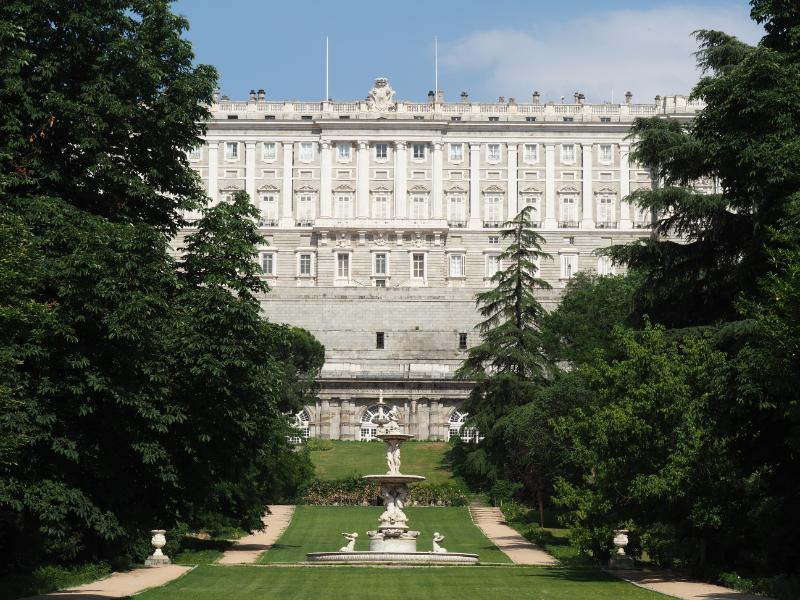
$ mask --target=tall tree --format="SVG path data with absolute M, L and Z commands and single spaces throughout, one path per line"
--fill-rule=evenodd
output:
M 541 349 L 541 341 L 538 335 L 538 323 L 545 311 L 535 297 L 535 290 L 552 288 L 547 282 L 537 276 L 539 260 L 553 258 L 540 248 L 544 240 L 531 226 L 531 214 L 533 207 L 527 206 L 513 219 L 504 223 L 501 233 L 502 239 L 507 245 L 497 257 L 503 267 L 492 276 L 493 288 L 476 295 L 476 305 L 484 320 L 477 326 L 483 338 L 480 344 L 470 349 L 467 357 L 459 371 L 462 376 L 484 379 L 487 374 L 508 374 L 521 378 L 540 381 L 545 377 L 546 361 Z

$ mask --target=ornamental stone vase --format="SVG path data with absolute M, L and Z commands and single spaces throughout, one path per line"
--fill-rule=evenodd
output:
M 624 529 L 614 530 L 613 544 L 617 547 L 616 553 L 609 558 L 609 569 L 631 569 L 635 567 L 633 559 L 625 553 L 625 548 L 629 542 L 628 534 L 630 530 Z
M 162 566 L 171 564 L 169 557 L 163 554 L 162 549 L 166 545 L 166 540 L 165 536 L 166 530 L 151 530 L 151 543 L 155 550 L 152 555 L 145 560 L 145 565 L 150 566 Z

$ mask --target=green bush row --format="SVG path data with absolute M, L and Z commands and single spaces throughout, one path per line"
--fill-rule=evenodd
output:
M 378 484 L 365 481 L 359 477 L 352 477 L 336 480 L 314 480 L 299 503 L 313 505 L 364 505 L 381 504 Z M 461 506 L 467 504 L 467 489 L 458 484 L 449 482 L 447 483 L 422 483 L 411 487 L 407 504 L 412 506 L 417 505 L 428 506 L 432 505 L 451 506 Z

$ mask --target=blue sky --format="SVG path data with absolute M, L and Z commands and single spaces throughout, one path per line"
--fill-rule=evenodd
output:
M 539 90 L 544 99 L 557 101 L 580 90 L 592 101 L 620 100 L 627 89 L 634 93 L 634 101 L 650 102 L 656 94 L 688 93 L 698 77 L 691 54 L 697 47 L 690 34 L 697 28 L 721 29 L 754 44 L 762 32 L 749 18 L 749 4 L 743 0 L 698 0 L 690 2 L 607 0 L 485 0 L 323 1 L 309 0 L 178 0 L 173 9 L 189 19 L 191 27 L 187 35 L 194 45 L 197 61 L 217 66 L 222 93 L 243 100 L 251 88 L 265 88 L 269 99 L 321 100 L 324 96 L 324 47 L 326 34 L 330 40 L 330 96 L 337 100 L 365 98 L 376 76 L 388 76 L 398 98 L 421 101 L 434 86 L 434 35 L 439 39 L 439 86 L 448 101 L 456 101 L 463 89 L 476 101 L 496 101 L 499 95 L 529 102 L 532 91 Z

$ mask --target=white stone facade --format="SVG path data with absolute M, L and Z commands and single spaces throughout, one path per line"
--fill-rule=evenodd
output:
M 380 79 L 364 102 L 274 102 L 253 91 L 248 102 L 215 101 L 204 145 L 189 156 L 215 203 L 238 190 L 245 190 L 260 208 L 262 231 L 268 241 L 259 259 L 272 290 L 262 301 L 269 319 L 307 328 L 327 347 L 318 402 L 305 410 L 307 434 L 325 438 L 358 440 L 370 437 L 369 426 L 360 422 L 382 390 L 387 403 L 399 406 L 402 424 L 420 439 L 445 439 L 459 428 L 457 409 L 470 390 L 469 384 L 451 378 L 466 350 L 478 340 L 474 294 L 488 286 L 500 250 L 499 225 L 529 203 L 535 207 L 535 220 L 553 260 L 540 264 L 541 276 L 555 288 L 540 295 L 545 307 L 553 308 L 567 280 L 579 269 L 610 273 L 612 266 L 592 253 L 595 249 L 648 236 L 651 218 L 623 200 L 633 189 L 653 186 L 650 171 L 630 162 L 628 131 L 633 119 L 642 115 L 689 120 L 701 106 L 681 96 L 657 98 L 655 103 L 586 104 L 577 93 L 573 104 L 541 104 L 536 93 L 531 102 L 470 103 L 463 93 L 461 103 L 444 103 L 440 93 L 428 103 L 396 102 L 389 82 Z

